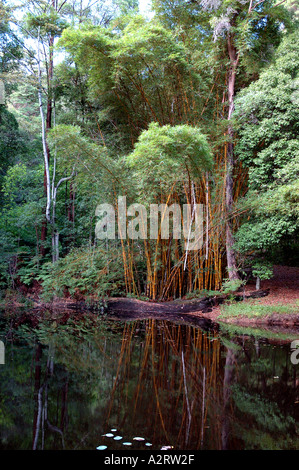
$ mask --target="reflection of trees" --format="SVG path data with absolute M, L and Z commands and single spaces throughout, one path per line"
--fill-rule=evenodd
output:
M 121 353 L 119 357 L 117 375 L 115 380 L 107 419 L 116 419 L 123 427 L 142 429 L 153 441 L 166 443 L 180 449 L 198 449 L 202 447 L 219 448 L 220 430 L 218 414 L 221 397 L 221 387 L 219 379 L 219 363 L 220 343 L 218 338 L 209 339 L 207 334 L 198 328 L 172 324 L 165 321 L 157 321 L 151 319 L 144 321 L 144 342 L 137 353 L 134 333 L 140 328 L 140 323 L 128 323 L 124 329 Z M 119 402 L 126 403 L 126 407 L 116 408 Z M 129 415 L 125 410 L 134 410 Z M 133 379 L 138 374 L 138 381 Z M 114 416 L 116 409 L 118 414 Z
M 298 381 L 295 367 L 290 362 L 287 348 L 273 348 L 258 340 L 254 343 L 247 337 L 234 337 L 231 342 L 217 332 L 205 332 L 194 326 L 150 319 L 124 323 L 100 320 L 96 322 L 69 321 L 66 325 L 57 325 L 53 322 L 41 324 L 35 332 L 37 342 L 31 329 L 20 329 L 17 341 L 11 346 L 12 366 L 1 370 L 0 397 L 0 428 L 3 447 L 48 449 L 93 448 L 100 443 L 99 436 L 114 426 L 129 441 L 138 434 L 147 438 L 158 448 L 163 444 L 179 449 L 286 448 L 296 446 L 291 440 L 295 435 L 295 421 L 298 417 Z
M 53 322 L 41 323 L 36 331 L 24 326 L 13 332 L 12 342 L 7 345 L 7 366 L 1 369 L 0 394 L 0 446 L 7 448 L 45 449 L 78 448 L 92 448 L 90 442 L 94 442 L 94 435 L 99 435 L 99 414 L 104 413 L 115 371 L 111 366 L 118 354 L 118 343 L 109 342 L 110 333 L 102 328 L 94 329 L 94 324 L 87 321 L 78 323 L 74 322 L 58 326 Z
M 221 449 L 224 450 L 228 449 L 229 436 L 230 430 L 231 401 L 231 394 L 233 382 L 234 374 L 235 362 L 235 354 L 233 348 L 228 348 L 226 352 L 225 366 L 224 368 L 223 391 L 223 414 L 222 419 L 221 442 Z
M 273 348 L 256 339 L 254 343 L 248 340 L 242 344 L 242 359 L 238 364 L 238 381 L 233 384 L 232 391 L 235 412 L 232 429 L 233 439 L 241 440 L 243 448 L 254 449 L 298 449 L 298 428 L 296 431 L 296 419 L 298 423 L 298 411 L 296 407 L 296 402 L 298 398 L 298 388 L 296 382 L 296 368 L 291 364 L 288 347 L 281 348 L 278 341 Z
M 41 444 L 40 448 L 44 450 L 45 434 L 45 427 L 51 432 L 56 433 L 61 437 L 62 450 L 65 448 L 64 437 L 64 432 L 67 422 L 67 402 L 68 380 L 68 375 L 66 372 L 61 392 L 60 419 L 60 426 L 54 425 L 49 421 L 48 412 L 48 399 L 49 379 L 52 374 L 53 376 L 53 370 L 54 366 L 51 352 L 52 348 L 49 345 L 47 362 L 45 370 L 45 377 L 43 382 L 41 384 L 41 365 L 42 347 L 39 342 L 36 347 L 35 368 L 35 382 L 34 393 L 35 407 L 33 425 L 33 440 L 32 449 L 35 450 L 38 448 L 39 438 L 40 437 Z
M 127 324 L 123 334 L 122 350 L 119 358 L 117 375 L 115 379 L 107 420 L 112 416 L 115 422 L 121 423 L 122 429 L 129 423 L 132 429 L 143 429 L 158 442 L 166 442 L 176 448 L 195 449 L 271 448 L 276 449 L 294 447 L 292 440 L 296 434 L 294 417 L 296 413 L 294 403 L 298 401 L 295 372 L 289 358 L 288 350 L 269 347 L 258 340 L 253 341 L 249 338 L 235 338 L 231 341 L 224 341 L 225 347 L 221 346 L 220 337 L 209 338 L 208 334 L 199 329 L 151 320 L 145 321 L 144 341 L 136 356 L 135 330 L 139 328 L 137 323 Z M 117 403 L 127 403 L 122 408 Z M 138 372 L 138 381 L 134 380 Z M 134 410 L 132 414 L 125 410 Z
M 37 332 L 37 339 L 43 343 L 43 349 L 39 342 L 36 347 L 37 351 L 42 350 L 44 355 L 43 372 L 43 380 L 35 380 L 35 416 L 33 434 L 33 449 L 53 448 L 71 448 L 82 445 L 84 447 L 90 438 L 89 426 L 94 429 L 94 433 L 98 434 L 96 421 L 98 409 L 104 409 L 109 396 L 112 381 L 115 371 L 111 364 L 118 355 L 118 338 L 116 344 L 110 341 L 112 333 L 105 329 L 96 320 L 95 324 L 87 319 L 79 323 L 70 321 L 65 325 L 58 326 L 54 323 L 44 323 Z M 40 378 L 40 356 L 35 368 L 36 373 Z M 78 436 L 81 432 L 84 436 L 78 443 Z M 81 418 L 85 426 L 80 425 Z

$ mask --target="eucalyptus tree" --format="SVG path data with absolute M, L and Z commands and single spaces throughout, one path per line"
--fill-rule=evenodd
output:
M 66 25 L 63 15 L 63 9 L 66 3 L 64 0 L 49 0 L 45 2 L 39 1 L 30 1 L 26 6 L 25 14 L 23 20 L 20 25 L 25 36 L 36 43 L 36 52 L 30 51 L 30 58 L 34 63 L 34 69 L 36 77 L 41 121 L 41 128 L 44 162 L 44 191 L 47 201 L 45 211 L 45 216 L 41 233 L 41 254 L 45 256 L 45 244 L 47 236 L 47 224 L 51 222 L 50 212 L 51 200 L 50 158 L 49 148 L 47 142 L 47 133 L 52 126 L 53 121 L 54 98 L 52 85 L 54 69 L 54 46 L 55 38 L 60 35 L 62 30 Z M 46 105 L 44 110 L 43 93 L 46 97 Z M 45 69 L 45 84 L 42 76 Z M 45 64 L 43 69 L 42 62 Z

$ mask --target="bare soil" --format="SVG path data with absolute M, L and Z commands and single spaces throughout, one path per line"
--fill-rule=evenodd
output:
M 267 296 L 260 298 L 256 300 L 259 304 L 273 306 L 283 304 L 289 304 L 294 305 L 299 299 L 299 267 L 279 266 L 274 266 L 273 273 L 274 275 L 272 279 L 261 282 L 261 288 L 269 292 Z M 224 320 L 245 325 L 254 324 L 282 324 L 285 326 L 297 324 L 297 322 L 299 327 L 299 304 L 298 307 L 298 314 L 286 315 L 272 313 L 272 314 L 264 318 L 259 318 L 255 319 L 249 318 L 243 318 L 227 320 Z M 220 306 L 216 306 L 210 314 L 207 314 L 207 317 L 216 322 L 220 314 Z M 248 295 L 252 294 L 255 290 L 255 283 L 247 283 L 245 287 L 245 294 Z

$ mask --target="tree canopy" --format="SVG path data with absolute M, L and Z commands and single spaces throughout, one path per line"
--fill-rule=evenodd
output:
M 238 97 L 236 107 L 236 118 L 239 124 L 239 138 L 237 144 L 238 157 L 248 169 L 248 192 L 243 203 L 249 205 L 252 214 L 250 220 L 242 225 L 238 234 L 238 244 L 244 250 L 249 251 L 253 249 L 264 251 L 273 259 L 275 248 L 281 243 L 287 242 L 292 245 L 298 236 L 299 197 L 298 186 L 299 157 L 298 134 L 298 97 L 296 96 L 298 79 L 298 42 L 295 33 L 285 37 L 276 52 L 274 62 L 261 75 L 259 79 L 241 92 Z
M 222 0 L 154 0 L 152 17 L 143 17 L 135 1 L 111 2 L 27 1 L 19 8 L 9 8 L 5 2 L 0 2 L 0 79 L 4 82 L 6 101 L 0 107 L 0 214 L 2 263 L 0 267 L 1 287 L 19 289 L 38 285 L 45 296 L 63 295 L 80 296 L 126 295 L 155 299 L 177 298 L 197 292 L 219 290 L 227 278 L 238 283 L 249 265 L 256 275 L 268 277 L 274 262 L 297 263 L 298 237 L 298 12 L 292 1 Z M 170 232 L 169 239 L 145 240 L 98 240 L 95 233 L 97 205 L 110 203 L 118 214 L 118 198 L 121 194 L 129 203 L 184 204 L 203 206 L 203 244 L 196 250 L 186 250 L 185 240 L 179 240 Z

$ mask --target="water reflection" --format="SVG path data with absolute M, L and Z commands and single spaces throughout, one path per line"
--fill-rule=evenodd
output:
M 298 445 L 298 368 L 290 362 L 289 342 L 271 342 L 246 336 L 230 336 L 220 329 L 205 331 L 198 327 L 151 319 L 139 321 L 120 322 L 87 316 L 82 320 L 70 319 L 63 324 L 52 320 L 44 321 L 35 329 L 25 324 L 12 328 L 10 323 L 3 320 L 1 338 L 6 343 L 6 364 L 0 367 L 0 445 L 2 449 L 95 449 L 101 445 L 111 449 L 139 448 L 147 450 L 146 444 L 152 444 L 151 449 L 160 449 L 164 445 L 177 449 L 295 449 Z

